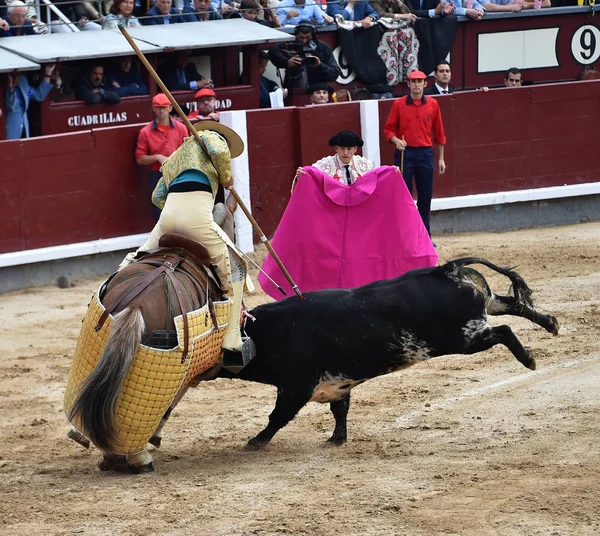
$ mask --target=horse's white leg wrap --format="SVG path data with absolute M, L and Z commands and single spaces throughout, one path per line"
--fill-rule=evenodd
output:
M 151 464 L 153 460 L 151 455 L 146 448 L 144 450 L 136 454 L 127 455 L 127 460 L 129 464 L 135 467 L 140 467 L 145 466 Z

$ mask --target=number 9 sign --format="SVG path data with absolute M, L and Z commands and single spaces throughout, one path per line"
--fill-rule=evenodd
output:
M 573 35 L 571 42 L 571 49 L 574 59 L 579 63 L 583 65 L 589 65 L 595 62 L 600 56 L 600 30 L 598 27 L 591 25 L 583 25 Z

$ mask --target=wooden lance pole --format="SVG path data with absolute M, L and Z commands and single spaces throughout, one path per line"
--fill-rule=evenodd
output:
M 143 53 L 129 34 L 123 25 L 119 23 L 118 28 L 162 91 L 167 97 L 182 120 L 196 140 L 202 147 L 202 142 L 198 133 L 182 110 L 179 105 Z M 248 219 L 251 223 L 261 242 L 263 242 L 298 297 L 304 300 L 304 296 L 294 281 L 258 224 L 234 188 L 233 187 L 229 190 Z

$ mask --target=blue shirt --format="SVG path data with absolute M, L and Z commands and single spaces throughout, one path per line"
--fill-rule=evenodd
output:
M 452 0 L 451 3 L 455 6 L 455 10 L 454 14 L 459 15 L 466 16 L 466 7 L 464 7 L 465 1 L 463 0 Z M 477 9 L 483 11 L 485 14 L 485 9 L 477 0 L 473 0 L 473 9 Z M 491 3 L 496 3 L 495 1 Z M 508 1 L 505 3 L 509 3 Z M 509 0 L 512 1 L 514 0 Z
M 322 9 L 312 0 L 306 0 L 305 6 L 297 6 L 293 0 L 282 0 L 276 9 L 276 13 L 279 17 L 280 21 L 282 25 L 291 25 L 296 26 L 301 21 L 308 20 L 313 22 L 318 25 L 324 25 L 325 23 Z M 301 14 L 297 17 L 292 17 L 286 18 L 286 14 L 292 10 L 296 10 Z

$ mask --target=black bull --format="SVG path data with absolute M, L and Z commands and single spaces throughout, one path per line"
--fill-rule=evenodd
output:
M 221 370 L 220 377 L 238 378 L 277 386 L 277 399 L 267 427 L 247 443 L 249 448 L 261 448 L 310 401 L 328 402 L 335 419 L 335 429 L 329 441 L 339 445 L 347 440 L 346 422 L 352 388 L 368 379 L 395 371 L 434 357 L 451 354 L 472 354 L 486 350 L 497 344 L 504 344 L 525 367 L 535 370 L 535 361 L 529 350 L 525 349 L 508 325 L 492 327 L 487 323 L 487 315 L 512 315 L 527 318 L 556 336 L 559 326 L 556 317 L 536 312 L 531 299 L 531 290 L 517 273 L 480 258 L 464 258 L 452 261 L 442 266 L 411 271 L 395 279 L 376 282 L 349 290 L 329 290 L 307 293 L 304 300 L 294 297 L 260 306 L 250 312 L 256 321 L 247 320 L 246 331 L 256 345 L 256 357 L 237 375 Z M 491 291 L 484 277 L 466 265 L 482 264 L 511 279 L 513 296 L 498 296 Z

